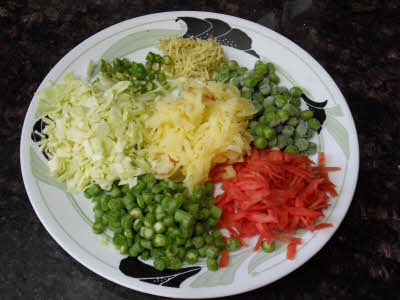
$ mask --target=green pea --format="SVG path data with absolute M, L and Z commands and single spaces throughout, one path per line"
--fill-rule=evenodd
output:
M 269 147 L 271 148 L 276 146 L 277 144 L 277 137 L 272 138 L 269 142 Z
M 278 139 L 277 146 L 281 149 L 285 148 L 288 144 L 288 137 L 283 135 L 278 135 L 277 138 Z
M 246 67 L 238 67 L 240 68 L 236 69 L 236 71 L 238 74 L 240 76 L 246 73 L 248 70 Z
M 271 73 L 268 77 L 268 78 L 270 81 L 271 82 L 277 84 L 280 82 L 280 78 L 274 73 Z
M 279 125 L 275 128 L 275 129 L 277 133 L 280 133 L 282 131 L 283 127 L 283 125 L 281 124 Z
M 275 106 L 279 108 L 281 108 L 285 106 L 287 102 L 287 101 L 282 95 L 278 95 L 276 96 L 275 97 Z
M 304 137 L 306 135 L 307 131 L 307 127 L 305 123 L 303 122 L 305 121 L 301 121 L 297 126 L 295 131 L 296 133 L 296 137 Z
M 286 147 L 286 151 L 290 153 L 291 154 L 297 154 L 298 152 L 298 150 L 296 146 L 294 145 L 289 145 Z
M 314 135 L 314 131 L 313 130 L 309 128 L 307 131 L 306 135 L 304 136 L 308 139 L 311 139 Z
M 257 70 L 253 71 L 252 77 L 256 79 L 257 81 L 257 85 L 262 79 L 263 81 L 264 76 L 265 75 L 261 72 Z
M 281 96 L 282 95 L 287 101 L 291 98 L 291 95 L 287 92 L 282 92 Z
M 228 61 L 228 67 L 231 71 L 236 70 L 239 66 L 240 65 L 236 62 L 238 61 L 233 60 L 229 60 L 231 61 Z
M 307 123 L 309 128 L 315 131 L 319 130 L 321 128 L 321 124 L 320 124 L 319 120 L 315 119 L 316 118 L 312 118 L 307 121 Z
M 278 110 L 273 106 L 266 106 L 264 110 L 264 113 L 267 114 L 269 112 L 275 112 Z
M 294 87 L 292 87 L 289 91 L 290 94 L 295 97 L 300 97 L 302 94 L 303 93 L 301 88 L 296 86 Z
M 273 106 L 275 102 L 275 97 L 271 96 L 269 96 L 265 98 L 263 102 L 264 107 L 271 106 Z
M 296 126 L 298 123 L 298 121 L 296 117 L 292 117 L 287 121 L 287 125 L 292 126 Z
M 264 117 L 265 117 L 265 123 L 271 127 L 275 127 L 275 126 L 279 125 L 280 121 L 279 117 L 278 116 L 275 112 L 269 112 L 267 113 L 266 113 Z
M 244 98 L 251 99 L 252 95 L 252 91 L 250 90 L 246 90 L 242 89 L 241 93 L 241 97 Z
M 295 141 L 295 146 L 297 147 L 298 151 L 303 151 L 307 149 L 308 147 L 308 141 L 304 138 L 296 138 Z
M 290 145 L 294 145 L 294 139 L 290 137 L 288 137 L 287 144 Z
M 254 130 L 255 134 L 259 136 L 263 136 L 264 131 L 267 127 L 266 125 L 259 123 L 255 126 Z
M 301 102 L 300 98 L 296 97 L 292 97 L 289 101 L 289 103 L 295 106 L 296 107 L 300 107 L 301 103 Z
M 262 103 L 264 98 L 264 95 L 262 93 L 258 92 L 254 93 L 252 96 L 252 100 L 256 102 Z
M 249 77 L 244 78 L 244 85 L 249 88 L 254 88 L 257 84 L 258 83 L 257 78 L 249 76 Z
M 293 136 L 295 130 L 293 126 L 287 125 L 285 126 L 284 126 L 282 130 L 282 134 L 288 137 L 289 137 Z
M 305 122 L 306 121 L 312 118 L 313 116 L 313 112 L 309 110 L 305 110 L 301 112 L 300 114 L 301 120 L 302 118 Z
M 292 117 L 296 115 L 296 107 L 289 103 L 287 103 L 281 108 L 286 111 L 287 111 L 290 117 Z M 287 99 L 286 100 L 287 102 Z
M 260 60 L 256 61 L 256 62 L 254 66 L 254 69 L 262 73 L 263 74 L 264 74 L 268 73 L 268 66 Z
M 250 130 L 253 130 L 254 132 L 256 125 L 257 127 L 258 122 L 254 120 L 252 120 L 251 122 L 250 120 L 249 126 Z
M 276 131 L 272 128 L 264 125 L 265 127 L 263 128 L 262 133 L 265 138 L 269 140 L 275 137 L 276 135 Z
M 288 88 L 284 86 L 280 86 L 280 88 L 282 92 L 282 94 L 287 93 L 288 93 Z
M 254 143 L 255 147 L 259 149 L 263 149 L 267 147 L 268 146 L 268 142 L 265 138 L 261 136 L 257 136 L 254 141 Z
M 280 109 L 280 111 L 279 109 L 276 113 L 281 123 L 285 122 L 287 119 L 288 121 L 289 115 L 285 110 Z
M 270 96 L 275 96 L 280 94 L 281 92 L 280 88 L 278 87 L 280 86 L 273 85 L 271 88 L 270 94 L 272 95 Z
M 264 95 L 265 96 L 269 94 L 271 90 L 271 88 L 269 84 L 267 84 L 269 83 L 265 84 L 259 87 L 259 89 L 260 93 Z
M 306 151 L 305 150 L 306 154 L 307 155 L 313 155 L 317 153 L 317 146 L 316 144 L 312 142 L 308 142 L 308 147 Z
M 273 63 L 269 62 L 267 64 L 268 69 L 268 73 L 270 73 L 270 74 L 275 72 L 275 68 Z

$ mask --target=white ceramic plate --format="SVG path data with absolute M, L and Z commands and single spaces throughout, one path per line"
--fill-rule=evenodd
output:
M 321 249 L 339 226 L 349 207 L 356 186 L 359 164 L 358 142 L 354 122 L 347 104 L 342 94 L 328 73 L 306 52 L 289 40 L 273 31 L 254 23 L 234 17 L 215 13 L 179 11 L 149 15 L 129 20 L 110 27 L 96 34 L 80 44 L 67 54 L 51 71 L 42 82 L 39 89 L 48 86 L 50 81 L 59 83 L 66 74 L 72 71 L 80 78 L 85 79 L 85 67 L 90 59 L 98 62 L 103 56 L 106 60 L 126 56 L 132 59 L 143 61 L 148 50 L 155 51 L 153 46 L 159 38 L 174 35 L 193 35 L 205 38 L 214 35 L 223 45 L 228 57 L 237 60 L 240 64 L 251 68 L 259 55 L 261 59 L 274 62 L 284 85 L 289 86 L 296 85 L 304 87 L 307 96 L 317 102 L 327 101 L 326 106 L 317 110 L 327 116 L 320 135 L 315 138 L 320 150 L 326 153 L 327 165 L 341 167 L 342 171 L 330 174 L 331 180 L 337 185 L 338 197 L 330 200 L 331 207 L 325 211 L 325 217 L 323 221 L 332 223 L 335 227 L 313 232 L 298 232 L 304 242 L 298 248 L 295 260 L 289 261 L 285 259 L 286 244 L 277 244 L 277 250 L 270 254 L 254 252 L 249 248 L 231 254 L 229 267 L 213 272 L 207 271 L 202 263 L 196 271 L 176 272 L 160 278 L 144 272 L 141 278 L 128 277 L 119 270 L 119 264 L 123 256 L 118 253 L 111 244 L 102 247 L 99 241 L 100 237 L 92 233 L 90 226 L 94 219 L 90 201 L 79 195 L 73 195 L 65 191 L 64 185 L 59 183 L 49 176 L 46 161 L 31 138 L 32 128 L 40 117 L 37 111 L 37 97 L 32 98 L 23 126 L 20 151 L 22 172 L 25 186 L 32 205 L 41 221 L 52 236 L 69 254 L 92 271 L 120 285 L 147 293 L 178 298 L 202 298 L 226 296 L 240 293 L 264 286 L 286 275 L 302 265 Z

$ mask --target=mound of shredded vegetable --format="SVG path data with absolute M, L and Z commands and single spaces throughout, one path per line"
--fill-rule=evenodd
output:
M 217 196 L 217 204 L 222 210 L 222 215 L 218 227 L 228 229 L 232 236 L 236 236 L 240 238 L 253 236 L 259 234 L 259 238 L 254 250 L 258 250 L 265 239 L 269 245 L 274 238 L 289 242 L 287 253 L 287 259 L 293 259 L 295 254 L 296 246 L 302 242 L 300 238 L 285 235 L 280 233 L 294 234 L 297 228 L 306 228 L 311 231 L 333 226 L 325 223 L 316 224 L 319 218 L 324 216 L 322 211 L 331 205 L 328 203 L 329 195 L 333 197 L 337 195 L 334 184 L 328 179 L 328 171 L 336 171 L 341 169 L 334 167 L 325 167 L 324 153 L 320 153 L 317 166 L 306 156 L 273 150 L 267 150 L 259 151 L 253 148 L 251 156 L 247 157 L 244 162 L 240 162 L 233 165 L 236 176 L 225 176 L 226 164 L 220 165 L 212 170 L 211 175 L 215 182 L 222 181 L 223 194 Z
M 202 81 L 210 80 L 212 75 L 226 60 L 223 49 L 219 43 L 213 38 L 207 40 L 203 40 L 196 38 L 188 38 L 172 37 L 165 39 L 161 39 L 158 48 L 165 54 L 171 56 L 173 60 L 173 64 L 163 66 L 163 70 L 169 77 L 180 76 L 196 78 Z
M 41 90 L 36 93 L 39 98 L 39 109 L 44 115 L 43 121 L 48 124 L 42 132 L 44 139 L 39 142 L 41 149 L 51 153 L 51 158 L 48 163 L 51 174 L 62 181 L 66 181 L 68 189 L 72 192 L 80 191 L 90 184 L 97 183 L 104 189 L 110 189 L 115 180 L 120 180 L 120 184 L 136 185 L 136 176 L 152 171 L 145 152 L 142 148 L 142 137 L 143 123 L 146 118 L 147 102 L 138 100 L 126 92 L 131 83 L 127 81 L 121 81 L 117 82 L 103 78 L 92 84 L 75 79 L 72 72 L 64 77 L 64 82 Z
M 230 163 L 241 161 L 244 155 L 250 152 L 251 135 L 247 130 L 249 120 L 256 111 L 250 101 L 240 97 L 240 93 L 234 86 L 213 82 L 203 85 L 194 82 L 176 99 L 161 97 L 155 102 L 154 113 L 145 123 L 151 130 L 150 134 L 145 135 L 146 146 L 152 160 L 156 162 L 153 169 L 159 178 L 171 177 L 176 178 L 183 176 L 184 181 L 190 190 L 197 184 L 204 182 L 208 179 L 210 169 L 218 163 Z

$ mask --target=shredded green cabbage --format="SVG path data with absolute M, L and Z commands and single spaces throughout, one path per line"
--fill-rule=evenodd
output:
M 40 148 L 51 152 L 51 158 L 48 164 L 52 175 L 65 182 L 69 191 L 77 192 L 92 184 L 96 183 L 100 185 L 102 189 L 110 189 L 114 181 L 119 180 L 119 184 L 127 184 L 131 187 L 136 185 L 136 177 L 142 174 L 151 172 L 151 167 L 147 153 L 142 147 L 143 138 L 142 134 L 145 129 L 144 122 L 147 118 L 149 108 L 148 99 L 144 100 L 133 96 L 129 92 L 130 81 L 116 81 L 105 78 L 99 78 L 91 84 L 74 78 L 74 74 L 70 73 L 64 77 L 64 82 L 60 84 L 54 84 L 36 93 L 39 98 L 38 108 L 43 114 L 43 120 L 48 124 L 42 132 L 48 137 L 40 142 Z

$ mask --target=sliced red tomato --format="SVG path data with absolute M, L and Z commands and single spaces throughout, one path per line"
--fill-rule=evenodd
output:
M 325 155 L 319 152 L 317 165 L 306 156 L 273 150 L 259 150 L 253 149 L 251 155 L 246 157 L 244 161 L 232 165 L 222 164 L 215 166 L 210 175 L 213 181 L 222 181 L 223 194 L 217 196 L 216 203 L 223 210 L 218 226 L 229 230 L 230 234 L 241 239 L 241 243 L 245 244 L 242 238 L 259 235 L 255 250 L 259 249 L 264 238 L 270 244 L 275 238 L 289 243 L 287 254 L 288 259 L 293 259 L 296 251 L 296 245 L 301 243 L 301 239 L 280 233 L 294 234 L 297 228 L 306 228 L 312 231 L 333 226 L 325 223 L 316 224 L 318 220 L 323 214 L 322 210 L 329 207 L 329 196 L 337 195 L 334 184 L 328 179 L 328 172 L 341 170 L 337 167 L 325 167 Z M 227 167 L 237 173 L 229 178 L 224 178 Z
M 229 251 L 225 249 L 221 251 L 221 255 L 219 263 L 219 267 L 221 267 L 222 268 L 227 266 L 228 265 L 229 257 Z

